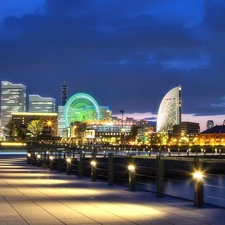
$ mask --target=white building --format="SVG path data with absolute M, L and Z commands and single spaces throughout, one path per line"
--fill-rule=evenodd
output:
M 50 97 L 42 97 L 39 95 L 29 95 L 29 112 L 33 112 L 50 113 L 54 113 L 55 111 L 55 99 Z
M 26 86 L 25 86 L 21 84 L 13 84 L 7 81 L 2 81 L 1 84 L 1 125 L 0 136 L 3 137 L 4 135 L 4 131 L 5 125 L 9 122 L 12 117 L 12 112 L 25 112 L 26 110 Z
M 173 125 L 181 124 L 181 107 L 182 103 L 181 98 L 181 86 L 179 86 L 172 89 L 164 96 L 162 100 L 158 111 L 157 122 L 157 127 L 156 131 L 158 132 L 167 133 L 168 131 L 173 129 Z

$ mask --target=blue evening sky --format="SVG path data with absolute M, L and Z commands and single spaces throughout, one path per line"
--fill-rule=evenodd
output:
M 124 116 L 145 117 L 156 118 L 159 105 L 162 98 L 169 90 L 178 85 L 182 86 L 183 108 L 182 106 L 183 121 L 200 121 L 202 131 L 208 119 L 214 119 L 215 123 L 222 124 L 225 117 L 225 91 L 224 87 L 225 79 L 225 43 L 225 5 L 224 0 L 103 0 L 0 0 L 0 79 L 16 83 L 21 83 L 27 86 L 27 94 L 38 94 L 44 97 L 52 97 L 56 99 L 58 105 L 60 105 L 60 88 L 65 80 L 69 89 L 69 97 L 80 92 L 84 92 L 93 96 L 100 105 L 108 105 L 116 116 L 121 108 L 125 110 Z

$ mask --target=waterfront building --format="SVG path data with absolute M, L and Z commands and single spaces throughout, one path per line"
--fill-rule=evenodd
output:
M 206 124 L 206 128 L 208 129 L 212 129 L 210 128 L 214 127 L 214 121 L 212 120 L 208 120 Z
M 51 113 L 55 112 L 55 99 L 50 97 L 42 97 L 39 95 L 29 95 L 29 112 L 36 112 L 47 113 Z
M 198 134 L 200 130 L 200 126 L 199 123 L 191 122 L 183 122 L 179 125 L 175 125 L 173 126 L 173 130 L 172 135 L 175 137 L 185 136 L 190 135 L 194 135 Z
M 18 127 L 23 127 L 27 128 L 28 123 L 29 123 L 33 120 L 38 120 L 42 118 L 43 118 L 46 124 L 45 128 L 43 130 L 43 135 L 48 136 L 53 136 L 53 137 L 57 135 L 57 121 L 58 117 L 57 113 L 45 113 L 35 112 L 37 113 L 31 112 L 13 112 L 12 115 L 12 121 L 13 119 L 16 123 Z
M 86 130 L 87 134 L 86 135 L 86 139 L 90 141 L 94 141 L 100 144 L 108 143 L 113 144 L 119 144 L 123 143 L 123 144 L 127 143 L 127 142 L 131 135 L 131 129 L 134 123 L 130 122 L 120 122 L 110 122 L 100 123 L 96 122 L 98 123 L 94 123 L 88 124 L 86 126 Z M 121 140 L 121 135 L 123 138 L 123 140 Z
M 189 145 L 196 144 L 197 138 L 200 130 L 200 126 L 199 123 L 191 122 L 183 122 L 179 125 L 174 125 L 173 128 L 169 142 L 172 145 L 186 145 L 191 144 Z
M 6 136 L 4 134 L 4 129 L 12 117 L 12 113 L 15 112 L 25 112 L 26 110 L 26 86 L 22 84 L 13 84 L 7 81 L 2 81 L 1 84 L 1 125 L 0 136 L 2 137 Z
M 160 104 L 158 112 L 157 121 L 157 129 L 156 131 L 160 133 L 167 133 L 172 130 L 174 125 L 179 124 L 177 125 L 181 124 L 181 109 L 182 105 L 181 92 L 181 85 L 170 90 L 163 98 Z
M 199 133 L 198 138 L 198 144 L 202 146 L 207 145 L 212 146 L 210 147 L 217 146 L 224 146 L 225 144 L 225 123 L 221 124 L 223 125 L 217 125 L 211 128 Z
M 65 82 L 64 81 L 64 85 L 61 86 L 61 102 L 62 106 L 66 106 L 65 105 L 67 101 L 68 95 L 68 88 Z

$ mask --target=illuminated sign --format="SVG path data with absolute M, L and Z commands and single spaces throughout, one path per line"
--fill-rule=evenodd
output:
M 86 130 L 85 133 L 85 138 L 90 139 L 96 138 L 95 137 L 95 130 Z

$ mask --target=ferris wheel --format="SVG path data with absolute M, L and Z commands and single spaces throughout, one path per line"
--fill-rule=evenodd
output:
M 64 108 L 63 116 L 65 127 L 68 128 L 70 127 L 71 123 L 79 121 L 79 122 L 83 122 L 101 120 L 102 118 L 102 114 L 99 106 L 95 99 L 91 96 L 85 93 L 78 93 L 69 98 Z

